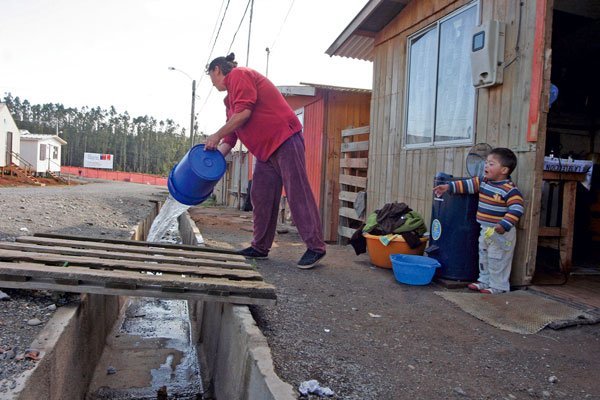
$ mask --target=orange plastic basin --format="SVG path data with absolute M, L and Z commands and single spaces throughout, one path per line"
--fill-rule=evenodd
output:
M 378 267 L 392 269 L 392 264 L 390 259 L 390 255 L 395 254 L 400 254 L 423 255 L 428 239 L 427 237 L 421 237 L 421 243 L 417 248 L 411 249 L 406 242 L 401 236 L 395 238 L 386 246 L 381 243 L 378 236 L 365 233 L 362 234 L 366 239 L 368 253 L 372 264 Z

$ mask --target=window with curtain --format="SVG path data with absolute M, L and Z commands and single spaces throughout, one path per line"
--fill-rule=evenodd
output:
M 39 160 L 42 161 L 46 160 L 46 144 L 40 144 Z
M 406 116 L 406 146 L 414 147 L 472 142 L 474 133 L 475 90 L 471 82 L 470 49 L 471 32 L 477 21 L 477 5 L 476 2 L 461 9 L 408 39 L 408 62 Z

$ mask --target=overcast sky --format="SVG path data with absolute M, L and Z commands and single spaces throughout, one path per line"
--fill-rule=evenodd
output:
M 196 105 L 199 130 L 211 135 L 225 121 L 222 94 L 213 89 L 209 97 L 210 80 L 203 72 L 208 60 L 227 53 L 249 0 L 231 0 L 212 55 L 210 51 L 228 0 L 1 0 L 0 7 L 0 95 L 8 92 L 34 103 L 61 103 L 69 107 L 96 106 L 107 108 L 114 104 L 118 112 L 128 111 L 132 117 L 146 114 L 159 119 L 172 118 L 187 130 L 189 126 L 191 102 L 191 80 L 182 73 L 167 70 L 172 65 L 198 81 Z M 266 47 L 271 48 L 268 76 L 277 85 L 295 85 L 304 82 L 363 88 L 370 88 L 372 80 L 372 63 L 328 56 L 324 52 L 365 5 L 368 0 L 254 0 L 249 66 L 265 74 L 267 62 Z M 241 66 L 245 66 L 248 38 L 248 13 L 231 48 Z

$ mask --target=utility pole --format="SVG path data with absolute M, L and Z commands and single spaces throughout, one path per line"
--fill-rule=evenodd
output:
M 251 0 L 250 5 L 249 27 L 248 37 L 247 46 L 247 48 L 246 67 L 248 67 L 249 63 L 250 46 L 251 36 L 252 20 L 253 14 L 254 0 Z
M 194 146 L 194 130 L 195 114 L 196 82 L 190 75 L 183 71 L 171 66 L 167 68 L 173 71 L 177 71 L 187 76 L 192 82 L 192 99 L 191 106 L 190 127 L 190 147 Z
M 238 210 L 242 210 L 241 193 L 241 188 L 243 164 L 243 145 L 240 141 L 239 161 L 239 165 L 238 188 L 238 197 L 237 195 L 238 203 Z M 251 0 L 250 5 L 249 28 L 248 34 L 247 49 L 246 66 L 250 65 L 249 64 L 250 45 L 251 39 L 251 33 L 253 12 L 254 0 Z M 247 197 L 251 193 L 246 193 Z
M 194 132 L 195 112 L 195 101 L 196 93 L 195 95 L 196 89 L 196 80 L 192 80 L 192 93 L 191 112 L 190 133 L 190 147 L 194 147 Z

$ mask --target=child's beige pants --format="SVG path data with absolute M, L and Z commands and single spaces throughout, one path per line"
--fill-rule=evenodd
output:
M 494 233 L 486 235 L 487 227 L 482 226 L 479 241 L 479 277 L 478 281 L 488 285 L 492 288 L 505 291 L 510 291 L 509 281 L 513 256 L 516 242 L 516 228 L 514 227 L 503 234 Z

